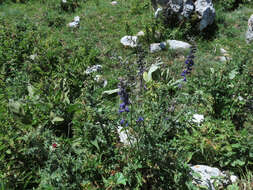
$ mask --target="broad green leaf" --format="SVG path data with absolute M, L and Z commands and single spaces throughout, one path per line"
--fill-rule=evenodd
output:
M 39 98 L 39 96 L 38 95 L 34 95 L 35 88 L 30 84 L 27 86 L 27 88 L 29 96 L 31 99 L 38 100 Z
M 96 138 L 94 141 L 91 141 L 91 144 L 95 146 L 99 151 L 100 149 Z
M 16 114 L 19 114 L 24 116 L 25 115 L 24 111 L 22 107 L 22 105 L 19 101 L 15 101 L 11 99 L 10 101 L 9 99 L 9 107 L 10 111 Z
M 53 118 L 52 123 L 64 121 L 64 119 L 60 117 L 57 116 Z
M 151 80 L 148 78 L 148 74 L 149 73 L 145 72 L 144 71 L 143 76 L 144 81 L 149 82 Z
M 153 78 L 152 79 L 152 74 L 160 68 L 159 65 L 155 64 L 152 64 L 148 72 L 148 78 L 150 82 Z
M 231 80 L 235 78 L 235 76 L 239 73 L 235 70 L 237 69 L 232 70 L 229 74 L 229 79 L 231 79 Z
M 119 185 L 121 184 L 126 185 L 126 181 L 127 181 L 125 177 L 122 173 L 116 173 L 115 176 L 117 179 L 117 180 L 116 184 Z

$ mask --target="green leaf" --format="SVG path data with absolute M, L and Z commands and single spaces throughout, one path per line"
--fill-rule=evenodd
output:
M 100 152 L 100 150 L 97 139 L 93 140 L 95 141 L 91 141 L 92 146 L 93 144 Z
M 145 72 L 144 71 L 143 76 L 144 81 L 148 82 L 152 79 L 149 79 L 148 74 L 149 73 Z
M 237 165 L 241 166 L 244 166 L 245 165 L 245 161 L 240 160 L 236 160 L 230 164 L 233 166 L 239 166 Z
M 241 145 L 237 143 L 238 144 L 232 144 L 231 147 L 234 148 L 240 148 Z
M 239 73 L 235 70 L 237 69 L 232 70 L 229 74 L 229 79 L 231 80 L 235 78 L 235 76 Z
M 126 185 L 127 178 L 126 180 L 125 176 L 121 173 L 116 173 L 115 176 L 117 179 L 116 184 L 119 185 L 121 184 Z
M 64 121 L 64 119 L 60 117 L 57 116 L 53 118 L 52 123 L 54 124 L 56 122 L 60 122 Z
M 25 115 L 24 111 L 22 107 L 22 105 L 19 101 L 15 101 L 11 99 L 9 101 L 9 107 L 10 111 L 16 114 L 19 114 L 24 116 Z

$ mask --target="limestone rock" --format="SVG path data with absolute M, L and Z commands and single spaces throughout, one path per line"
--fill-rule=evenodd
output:
M 75 18 L 74 16 L 74 21 L 69 23 L 68 26 L 68 27 L 75 28 L 79 26 L 80 22 L 80 18 L 81 17 L 77 16 Z
M 112 0 L 111 5 L 113 5 L 113 6 L 118 4 L 118 2 L 117 1 L 113 1 Z
M 102 66 L 100 65 L 95 65 L 87 69 L 86 70 L 86 74 L 90 74 L 91 73 L 96 72 L 102 69 Z
M 178 50 L 179 49 L 184 49 L 182 50 L 190 49 L 191 45 L 188 43 L 182 41 L 174 40 L 167 40 L 166 42 L 169 46 L 170 49 Z
M 139 31 L 136 36 L 138 37 L 139 36 L 144 36 L 146 34 L 142 31 Z
M 191 167 L 192 171 L 197 173 L 201 176 L 199 178 L 195 176 L 193 176 L 193 183 L 196 184 L 200 185 L 205 186 L 210 190 L 215 190 L 214 185 L 215 180 L 219 180 L 220 183 L 224 184 L 228 184 L 231 182 L 233 183 L 237 181 L 238 179 L 238 177 L 234 175 L 229 176 L 224 173 L 217 168 L 209 167 L 211 166 L 201 165 L 196 165 Z M 215 178 L 221 178 L 219 179 L 213 179 Z
M 162 43 L 152 43 L 150 46 L 150 52 L 153 53 L 160 51 L 161 51 L 161 50 L 166 48 L 166 43 L 164 42 L 160 42 Z
M 201 31 L 209 25 L 210 25 L 214 22 L 215 16 L 215 10 L 213 4 L 211 0 L 159 0 L 152 0 L 154 1 L 153 6 L 156 11 L 155 14 L 155 18 L 156 18 L 161 14 L 159 13 L 163 11 L 168 19 L 175 19 L 175 15 L 178 20 L 182 20 L 184 18 L 189 18 L 194 12 L 198 14 L 200 21 L 199 26 L 199 30 Z M 161 6 L 162 7 L 157 9 L 157 4 Z
M 221 48 L 220 49 L 220 53 L 225 54 L 227 54 L 227 51 L 225 49 Z
M 126 36 L 122 37 L 120 41 L 121 43 L 122 44 L 126 47 L 132 47 L 132 48 L 137 46 L 137 42 L 138 38 L 137 36 Z
M 253 14 L 252 14 L 249 19 L 248 22 L 248 29 L 246 33 L 246 42 L 249 43 L 253 41 Z
M 197 0 L 195 3 L 195 11 L 199 16 L 200 20 L 201 19 L 199 27 L 200 32 L 201 31 L 209 25 L 210 25 L 214 22 L 215 16 L 215 10 L 214 8 L 211 0 Z

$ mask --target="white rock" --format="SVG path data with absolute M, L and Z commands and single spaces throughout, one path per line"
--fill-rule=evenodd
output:
M 160 42 L 162 43 L 152 43 L 150 46 L 150 52 L 153 53 L 160 51 L 161 51 L 161 50 L 166 48 L 166 43 L 164 42 Z
M 74 22 L 75 22 L 79 23 L 80 21 L 80 17 L 79 16 L 75 16 L 74 18 Z
M 191 167 L 192 171 L 197 173 L 200 175 L 200 179 L 195 176 L 193 176 L 193 183 L 196 184 L 204 186 L 211 190 L 215 190 L 214 185 L 215 179 L 212 178 L 220 178 L 219 181 L 220 184 L 225 183 L 223 184 L 227 184 L 230 182 L 227 180 L 230 176 L 230 181 L 233 183 L 237 181 L 238 179 L 238 177 L 234 175 L 229 176 L 224 173 L 217 168 L 211 167 L 204 165 L 196 165 Z
M 174 40 L 167 40 L 166 43 L 169 44 L 169 48 L 172 49 L 176 49 L 174 50 L 181 49 L 185 49 L 183 50 L 190 49 L 191 45 L 188 43 L 182 41 Z
M 228 59 L 224 56 L 220 56 L 219 59 L 221 62 L 226 62 L 227 60 Z
M 210 178 L 216 177 L 223 176 L 222 172 L 218 169 L 203 165 L 196 165 L 191 167 L 192 170 L 200 175 L 200 179 L 193 177 L 194 178 L 193 181 L 196 185 L 197 184 L 208 187 L 208 189 L 212 190 L 216 190 L 215 189 L 213 184 L 214 180 Z
M 220 52 L 223 54 L 227 54 L 227 51 L 225 49 L 221 48 L 220 47 Z
M 139 31 L 136 36 L 139 37 L 140 36 L 144 36 L 146 34 L 142 31 Z
M 96 65 L 91 67 L 87 69 L 86 70 L 86 74 L 90 74 L 91 73 L 96 72 L 102 69 L 102 66 L 100 65 Z
M 67 0 L 62 0 L 62 3 L 67 3 Z
M 117 1 L 113 1 L 112 0 L 111 5 L 117 5 L 118 2 Z
M 104 79 L 102 75 L 96 75 L 94 79 L 96 82 L 103 85 L 103 87 L 106 87 L 108 82 L 106 81 L 108 80 Z
M 234 183 L 237 181 L 238 181 L 238 177 L 234 175 L 231 175 L 230 178 L 231 182 Z
M 199 16 L 200 20 L 201 19 L 199 27 L 200 32 L 201 31 L 209 25 L 210 25 L 214 22 L 215 16 L 215 10 L 214 8 L 211 0 L 197 0 L 195 3 L 195 11 Z
M 194 114 L 193 117 L 192 121 L 199 124 L 200 123 L 204 121 L 204 116 L 199 114 Z
M 183 7 L 183 12 L 180 14 L 186 18 L 190 18 L 188 17 L 193 13 L 194 9 L 194 5 L 192 1 L 189 1 L 185 2 L 185 3 Z
M 79 24 L 78 22 L 71 22 L 67 25 L 72 28 L 76 28 Z
M 126 36 L 122 37 L 120 41 L 121 43 L 122 44 L 127 47 L 132 47 L 132 48 L 137 46 L 137 42 L 138 38 L 137 36 Z
M 253 41 L 253 14 L 252 14 L 249 19 L 248 22 L 248 29 L 246 33 L 246 42 L 249 43 Z

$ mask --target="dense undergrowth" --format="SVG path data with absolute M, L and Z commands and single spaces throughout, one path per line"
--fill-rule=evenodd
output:
M 252 189 L 253 153 L 253 59 L 252 44 L 246 44 L 244 37 L 247 26 L 247 21 L 253 9 L 252 3 L 241 1 L 241 5 L 235 5 L 233 1 L 215 1 L 217 14 L 216 21 L 210 29 L 198 34 L 194 29 L 195 18 L 188 22 L 168 26 L 167 22 L 154 20 L 149 1 L 123 0 L 115 7 L 108 1 L 99 0 L 89 1 L 68 0 L 68 4 L 61 5 L 61 1 L 38 1 L 0 1 L 0 153 L 0 189 L 181 189 L 199 189 L 191 184 L 189 164 L 203 164 L 213 166 L 237 175 L 241 179 L 237 184 L 220 188 L 237 189 Z M 191 42 L 190 37 L 196 45 L 193 69 L 185 82 L 181 75 L 188 52 L 167 50 L 154 54 L 148 53 L 148 44 L 167 39 L 179 39 Z M 119 42 L 122 35 L 133 34 L 142 29 L 145 33 L 138 48 L 130 49 L 123 48 Z M 81 17 L 80 27 L 73 29 L 66 26 L 76 14 Z M 130 142 L 127 146 L 120 142 L 118 131 L 120 125 L 126 133 Z M 85 69 L 98 64 L 103 65 L 102 72 L 87 74 Z M 218 58 L 221 47 L 228 50 L 228 61 L 222 63 Z M 204 115 L 205 119 L 200 125 L 192 122 L 192 116 L 197 113 Z M 107 83 L 106 87 L 98 80 L 93 80 L 99 73 Z M 121 99 L 117 94 L 102 92 L 119 88 Z M 161 35 L 157 35 L 156 31 L 160 31 Z

